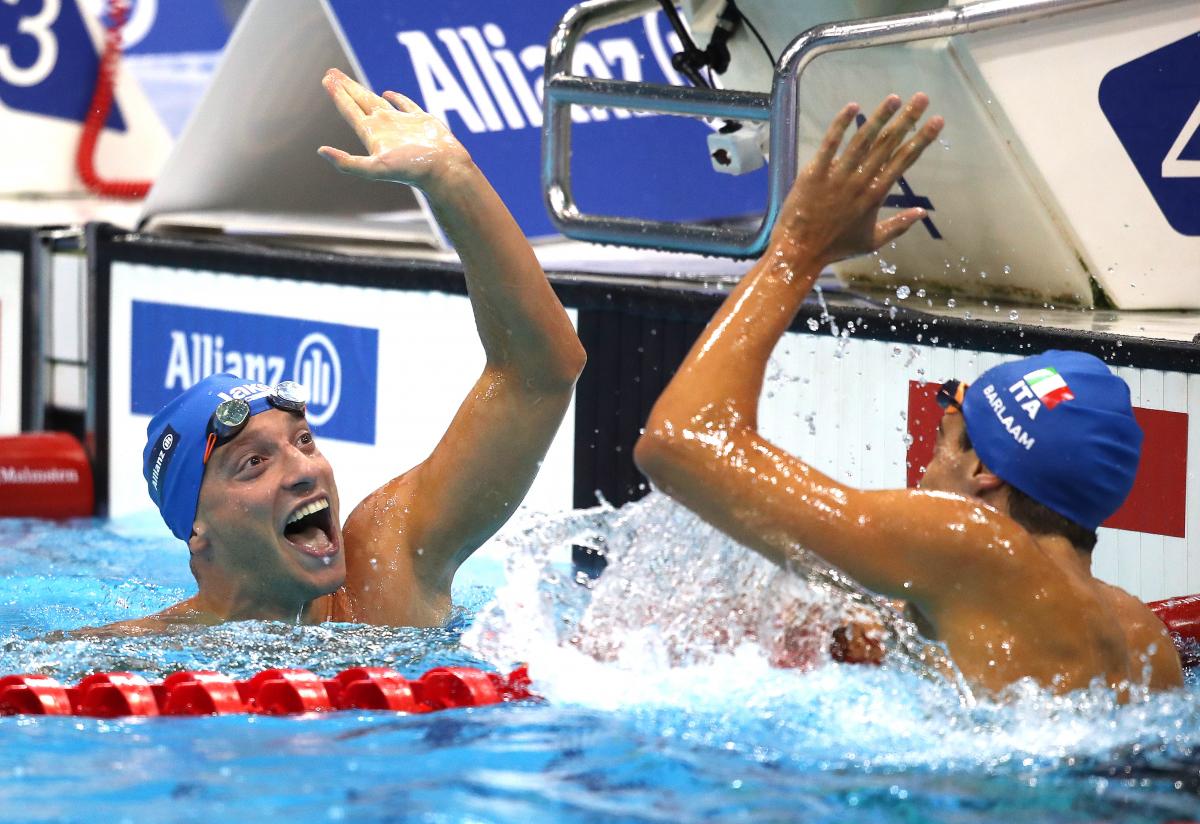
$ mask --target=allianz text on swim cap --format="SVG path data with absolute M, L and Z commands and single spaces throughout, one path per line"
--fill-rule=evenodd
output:
M 1134 485 L 1143 434 L 1134 418 L 1128 385 L 1096 357 L 1080 352 L 1051 350 L 1046 353 L 992 367 L 971 384 L 964 397 L 962 410 L 968 434 L 977 454 L 992 472 L 1030 497 L 1091 531 L 1120 507 Z
M 174 535 L 185 542 L 190 537 L 196 513 L 205 467 L 204 459 L 209 423 L 217 406 L 230 399 L 239 398 L 249 403 L 251 416 L 272 408 L 271 398 L 274 390 L 265 384 L 249 381 L 227 373 L 206 377 L 171 401 L 154 416 L 147 428 L 147 442 L 143 455 L 143 472 L 150 495 Z

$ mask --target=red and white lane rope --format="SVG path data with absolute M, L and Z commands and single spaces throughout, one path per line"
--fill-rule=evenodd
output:
M 411 681 L 393 670 L 379 667 L 354 667 L 326 680 L 304 669 L 270 669 L 241 682 L 215 671 L 181 671 L 155 683 L 129 672 L 95 673 L 73 686 L 64 686 L 48 676 L 29 674 L 0 677 L 0 715 L 69 715 L 108 718 L 128 716 L 185 716 L 248 713 L 270 715 L 288 715 L 341 710 L 375 710 L 421 713 L 453 708 L 479 706 L 534 698 L 524 666 L 506 676 L 465 667 L 438 667 Z

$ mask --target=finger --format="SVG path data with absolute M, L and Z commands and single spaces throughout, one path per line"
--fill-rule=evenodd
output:
M 411 113 L 423 113 L 423 109 L 419 105 L 409 98 L 395 91 L 385 91 L 382 95 L 384 99 L 398 110 L 402 112 Z
M 943 117 L 935 116 L 927 121 L 913 138 L 897 151 L 883 171 L 877 176 L 877 185 L 885 191 L 890 190 L 895 181 L 916 162 L 924 151 L 937 137 L 944 125 Z
M 322 84 L 330 96 L 339 112 L 348 123 L 356 127 L 363 115 L 361 107 L 355 102 L 331 70 L 323 79 Z
M 883 167 L 908 134 L 917 124 L 929 105 L 929 98 L 923 93 L 917 93 L 911 98 L 898 117 L 892 120 L 882 131 L 863 163 L 864 168 L 877 170 Z
M 831 123 L 813 159 L 812 163 L 814 170 L 823 170 L 831 164 L 844 138 L 846 130 L 853 121 L 859 110 L 858 103 L 847 103 Z
M 349 76 L 338 70 L 332 69 L 327 73 L 327 77 L 331 77 L 348 95 L 358 106 L 363 113 L 368 114 L 386 105 L 382 99 Z
M 924 209 L 918 207 L 908 209 L 896 215 L 877 223 L 875 228 L 874 239 L 874 247 L 878 248 L 904 234 L 912 225 L 925 218 L 927 214 Z
M 854 170 L 860 167 L 879 133 L 899 108 L 901 101 L 898 95 L 889 95 L 879 106 L 868 120 L 862 124 L 851 140 L 842 157 L 844 167 Z
M 321 146 L 317 152 L 342 173 L 368 177 L 373 159 L 369 157 L 352 155 L 342 150 L 328 146 Z

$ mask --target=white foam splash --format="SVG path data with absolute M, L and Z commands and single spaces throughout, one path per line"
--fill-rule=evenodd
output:
M 840 757 L 860 763 L 895 766 L 1058 762 L 1106 752 L 1148 739 L 1165 749 L 1200 740 L 1200 703 L 1195 692 L 1178 692 L 1121 708 L 1103 687 L 1057 697 L 1028 682 L 1015 685 L 1005 696 L 977 701 L 930 662 L 930 649 L 896 613 L 816 562 L 788 573 L 730 541 L 664 496 L 654 494 L 618 510 L 606 506 L 539 521 L 504 538 L 510 549 L 506 579 L 463 637 L 463 645 L 500 668 L 525 661 L 539 693 L 555 704 L 619 711 L 649 722 L 656 734 L 675 734 L 737 748 L 756 748 L 783 758 Z M 827 649 L 830 631 L 853 615 L 874 617 L 887 625 L 889 653 L 882 667 L 841 665 L 831 662 Z M 566 543 L 590 547 L 606 556 L 609 566 L 598 580 L 580 585 L 569 570 L 550 561 Z M 800 658 L 805 666 L 782 669 L 776 664 Z

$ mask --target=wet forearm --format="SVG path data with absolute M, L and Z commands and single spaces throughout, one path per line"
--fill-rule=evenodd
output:
M 753 421 L 767 363 L 776 345 L 791 323 L 822 268 L 822 262 L 788 239 L 775 238 L 768 250 L 729 296 L 690 351 L 678 375 L 664 394 L 664 410 L 679 404 L 693 409 L 717 401 Z
M 479 334 L 490 366 L 517 370 L 528 381 L 573 381 L 582 367 L 583 351 L 571 322 L 550 285 L 525 236 L 494 189 L 476 166 L 468 161 L 444 170 L 433 182 L 423 187 L 438 221 L 451 240 L 463 264 Z

